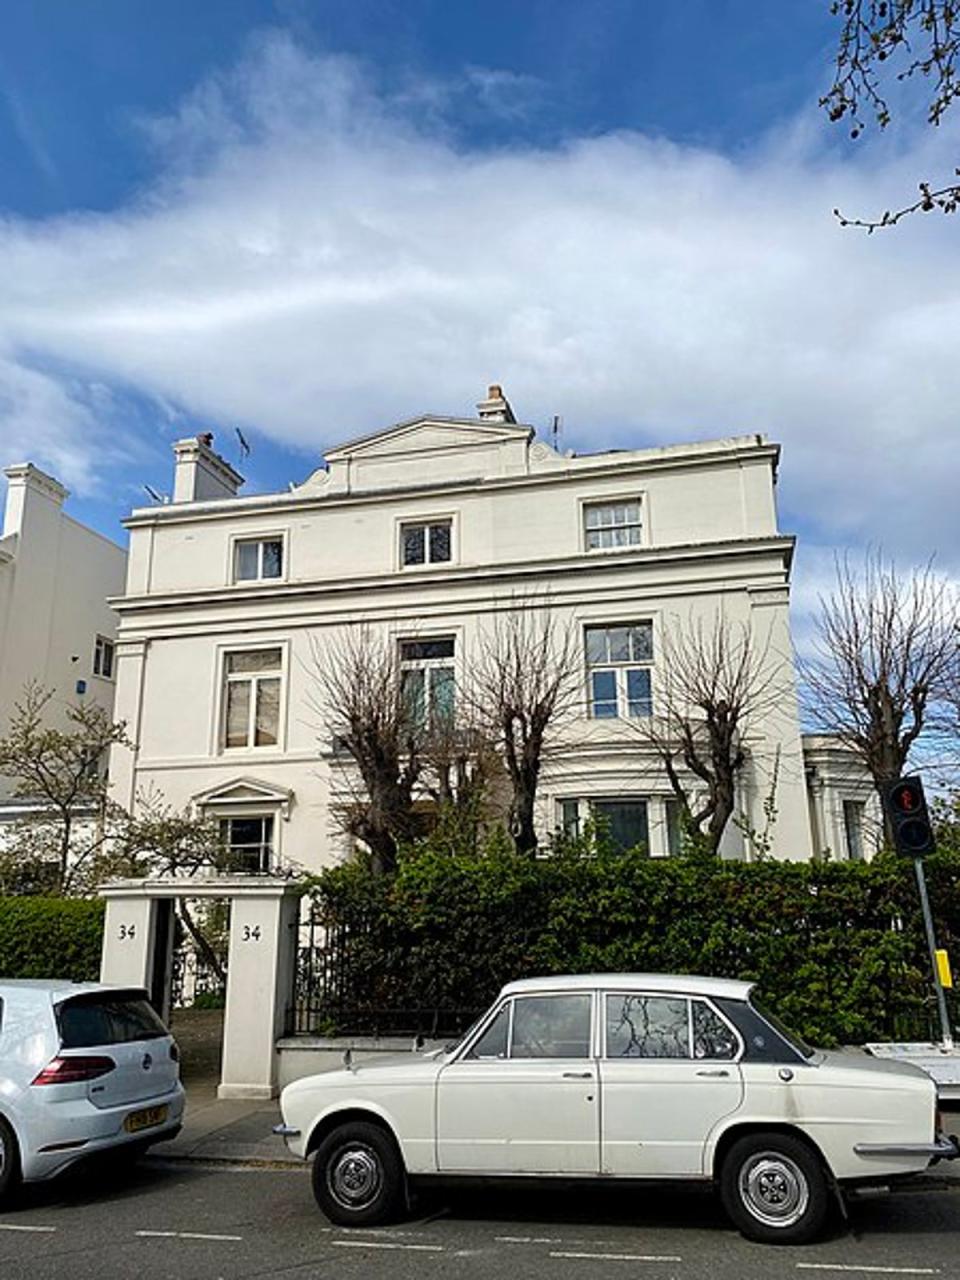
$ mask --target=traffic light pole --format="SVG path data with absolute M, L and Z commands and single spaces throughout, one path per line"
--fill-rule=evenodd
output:
M 918 887 L 927 942 L 932 969 L 940 1022 L 943 1048 L 947 1050 L 953 1050 L 954 1045 L 943 986 L 940 980 L 936 954 L 936 940 L 932 915 L 930 907 L 922 858 L 916 856 L 913 860 Z

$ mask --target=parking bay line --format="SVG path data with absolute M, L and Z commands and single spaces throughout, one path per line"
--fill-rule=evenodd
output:
M 137 1237 L 144 1238 L 180 1239 L 229 1242 L 239 1242 L 244 1238 L 238 1235 L 181 1231 L 165 1231 L 139 1230 L 134 1233 Z
M 0 1230 L 5 1231 L 31 1233 L 53 1233 L 57 1231 L 57 1227 L 52 1226 L 17 1224 L 10 1224 L 0 1223 Z
M 439 1245 L 411 1244 L 379 1240 L 375 1241 L 343 1240 L 334 1240 L 330 1243 L 336 1247 L 346 1247 L 391 1250 L 402 1250 L 424 1252 L 445 1252 L 444 1247 Z
M 618 1253 L 596 1252 L 552 1251 L 548 1254 L 552 1258 L 563 1259 L 586 1260 L 627 1261 L 651 1263 L 679 1263 L 683 1259 L 677 1255 L 645 1255 Z
M 900 1267 L 892 1266 L 860 1264 L 819 1263 L 800 1262 L 796 1264 L 797 1269 L 826 1271 L 858 1274 L 927 1275 L 937 1275 L 941 1273 L 939 1268 Z

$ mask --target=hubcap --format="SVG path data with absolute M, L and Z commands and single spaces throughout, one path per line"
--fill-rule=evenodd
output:
M 752 1216 L 766 1225 L 777 1227 L 790 1227 L 802 1218 L 809 1204 L 809 1187 L 805 1174 L 793 1160 L 779 1152 L 761 1152 L 750 1157 L 740 1169 L 739 1188 L 742 1202 Z
M 328 1189 L 335 1200 L 345 1208 L 356 1209 L 363 1207 L 375 1199 L 381 1187 L 383 1175 L 379 1158 L 373 1149 L 363 1144 L 353 1144 L 337 1152 L 328 1169 L 327 1178 Z

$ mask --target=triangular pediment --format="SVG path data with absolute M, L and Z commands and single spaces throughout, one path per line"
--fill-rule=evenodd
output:
M 281 807 L 286 815 L 293 798 L 293 792 L 288 788 L 281 787 L 252 778 L 243 777 L 215 786 L 193 796 L 193 803 L 196 807 L 213 809 L 236 805 L 253 808 L 259 806 L 270 808 Z
M 387 429 L 351 440 L 328 451 L 326 455 L 328 462 L 333 463 L 349 459 L 374 459 L 436 452 L 469 450 L 529 441 L 534 432 L 532 427 L 493 421 L 425 416 L 397 424 Z

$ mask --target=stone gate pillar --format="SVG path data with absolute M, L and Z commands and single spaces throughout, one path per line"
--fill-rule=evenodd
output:
M 164 910 L 176 898 L 226 900 L 230 905 L 230 933 L 221 1073 L 218 1095 L 223 1098 L 270 1098 L 277 1092 L 277 1040 L 283 1035 L 286 1009 L 292 999 L 298 937 L 300 889 L 296 882 L 265 876 L 214 876 L 163 880 L 129 880 L 106 885 L 99 892 L 107 901 L 101 967 L 101 982 L 146 988 L 158 1009 L 169 1010 L 172 927 L 164 928 Z
M 299 917 L 300 890 L 288 882 L 255 877 L 231 894 L 230 934 L 222 1067 L 218 1098 L 271 1098 L 277 1091 L 277 1060 L 276 1041 L 283 1035 L 286 1008 L 292 997 Z

